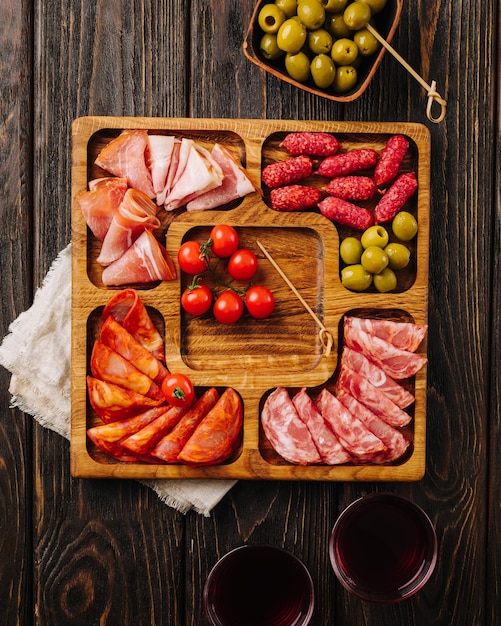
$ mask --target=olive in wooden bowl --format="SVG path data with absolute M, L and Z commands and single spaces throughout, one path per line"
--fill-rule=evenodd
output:
M 361 96 L 368 86 L 385 53 L 385 49 L 364 26 L 369 18 L 371 24 L 388 43 L 392 40 L 400 19 L 403 0 L 297 0 L 260 0 L 255 7 L 243 47 L 245 56 L 252 62 L 273 75 L 305 91 L 339 102 L 350 102 Z

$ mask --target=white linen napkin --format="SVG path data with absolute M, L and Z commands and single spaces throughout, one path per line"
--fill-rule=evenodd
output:
M 20 315 L 9 327 L 9 334 L 4 338 L 0 348 L 0 364 L 12 373 L 9 390 L 12 396 L 11 405 L 33 416 L 41 425 L 54 431 L 69 440 L 70 436 L 71 293 L 71 243 L 57 256 L 41 286 L 37 291 L 32 306 Z M 235 480 L 158 479 L 142 482 L 153 490 L 164 503 L 184 513 L 192 509 L 207 517 L 214 507 L 235 484 Z

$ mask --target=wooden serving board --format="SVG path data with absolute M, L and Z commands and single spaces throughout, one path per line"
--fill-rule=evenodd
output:
M 413 418 L 405 433 L 413 440 L 407 455 L 396 464 L 382 465 L 299 466 L 288 463 L 274 452 L 261 429 L 260 412 L 267 394 L 280 385 L 294 391 L 306 386 L 314 393 L 325 387 L 334 389 L 338 359 L 342 344 L 342 321 L 345 314 L 427 323 L 429 232 L 429 191 L 430 139 L 426 126 L 408 123 L 368 123 L 234 119 L 198 119 L 87 117 L 74 120 L 72 162 L 72 258 L 71 472 L 75 477 L 158 478 L 210 478 L 351 481 L 408 481 L 421 479 L 425 470 L 426 367 L 406 384 L 417 398 L 411 410 Z M 88 404 L 86 384 L 93 341 L 99 336 L 101 310 L 118 288 L 106 288 L 101 281 L 101 268 L 96 261 L 100 245 L 88 229 L 74 196 L 87 188 L 87 181 L 107 174 L 93 164 L 102 147 L 124 129 L 144 128 L 154 133 L 189 137 L 209 147 L 217 141 L 237 154 L 252 177 L 259 185 L 262 166 L 284 156 L 278 147 L 285 134 L 296 131 L 321 131 L 334 133 L 346 148 L 371 147 L 381 150 L 391 134 L 401 133 L 408 137 L 411 147 L 401 169 L 416 171 L 420 187 L 409 205 L 419 220 L 419 233 L 412 245 L 412 264 L 400 277 L 395 293 L 356 293 L 343 288 L 340 279 L 339 241 L 347 234 L 317 212 L 279 213 L 269 208 L 267 194 L 254 193 L 220 210 L 189 213 L 184 209 L 168 212 L 161 210 L 162 229 L 156 234 L 177 264 L 177 250 L 186 238 L 206 239 L 213 224 L 229 223 L 238 229 L 242 245 L 254 249 L 260 262 L 255 281 L 266 285 L 275 293 L 276 311 L 267 320 L 253 320 L 246 313 L 239 323 L 226 327 L 207 316 L 195 320 L 181 312 L 180 297 L 187 280 L 179 270 L 177 280 L 146 286 L 134 285 L 165 338 L 167 368 L 189 375 L 199 393 L 212 385 L 221 390 L 231 385 L 241 396 L 244 407 L 243 443 L 237 455 L 224 464 L 200 468 L 175 465 L 116 462 L 96 449 L 86 437 L 87 428 L 101 423 Z M 324 356 L 317 325 L 257 246 L 256 239 L 263 244 L 334 337 L 335 345 L 329 356 Z M 418 350 L 426 355 L 426 339 Z

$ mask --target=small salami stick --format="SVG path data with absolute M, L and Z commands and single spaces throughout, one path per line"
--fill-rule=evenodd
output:
M 393 135 L 387 142 L 376 165 L 374 172 L 374 180 L 378 186 L 384 186 L 396 178 L 399 172 L 400 167 L 407 152 L 409 147 L 409 143 L 405 136 L 401 135 Z
M 330 178 L 349 175 L 356 172 L 373 168 L 377 163 L 379 156 L 378 152 L 372 149 L 356 149 L 343 153 L 327 157 L 320 163 L 317 174 Z
M 325 157 L 333 155 L 338 152 L 340 144 L 337 139 L 331 134 L 322 132 L 300 132 L 296 133 L 289 133 L 279 146 L 284 148 L 292 155 L 305 155 L 321 157 Z
M 320 189 L 303 185 L 294 184 L 288 186 L 272 189 L 270 196 L 273 210 L 282 211 L 300 211 L 315 208 L 322 198 L 322 193 Z
M 400 175 L 397 179 L 383 196 L 374 209 L 374 217 L 377 224 L 390 221 L 399 212 L 410 197 L 414 194 L 418 187 L 416 175 L 412 172 Z
M 322 215 L 335 222 L 359 230 L 365 230 L 372 225 L 374 221 L 372 213 L 366 209 L 353 204 L 345 200 L 333 196 L 329 196 L 320 202 L 318 206 Z
M 334 178 L 325 186 L 325 191 L 330 195 L 347 200 L 368 200 L 374 197 L 378 190 L 377 186 L 372 178 L 364 176 L 346 176 Z
M 262 181 L 270 188 L 275 188 L 297 182 L 311 175 L 313 171 L 313 163 L 311 159 L 304 155 L 273 163 L 265 167 L 262 172 Z

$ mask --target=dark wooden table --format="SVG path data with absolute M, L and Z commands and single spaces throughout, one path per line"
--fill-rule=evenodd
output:
M 221 555 L 242 543 L 270 542 L 286 547 L 303 559 L 312 573 L 317 594 L 314 625 L 492 626 L 501 622 L 500 368 L 501 362 L 499 91 L 499 3 L 495 0 L 413 0 L 406 2 L 393 46 L 423 77 L 434 80 L 448 101 L 447 118 L 438 126 L 426 121 L 424 89 L 388 54 L 367 91 L 359 100 L 345 105 L 312 96 L 270 77 L 243 57 L 242 42 L 255 2 L 234 0 L 125 2 L 120 0 L 54 1 L 1 0 L 0 58 L 1 320 L 2 337 L 11 322 L 32 303 L 34 294 L 55 256 L 70 240 L 71 121 L 81 115 L 104 115 L 406 121 L 426 123 L 432 135 L 427 470 L 424 479 L 415 483 L 373 483 L 239 482 L 206 519 L 193 512 L 183 515 L 162 504 L 151 490 L 134 481 L 78 480 L 69 475 L 69 443 L 10 405 L 8 371 L 0 371 L 0 607 L 2 624 L 77 625 L 204 624 L 201 593 L 207 573 Z M 439 543 L 439 563 L 428 585 L 415 598 L 393 606 L 372 606 L 347 595 L 336 582 L 329 564 L 325 541 L 339 512 L 357 496 L 384 488 L 410 497 L 423 506 L 436 524 Z

